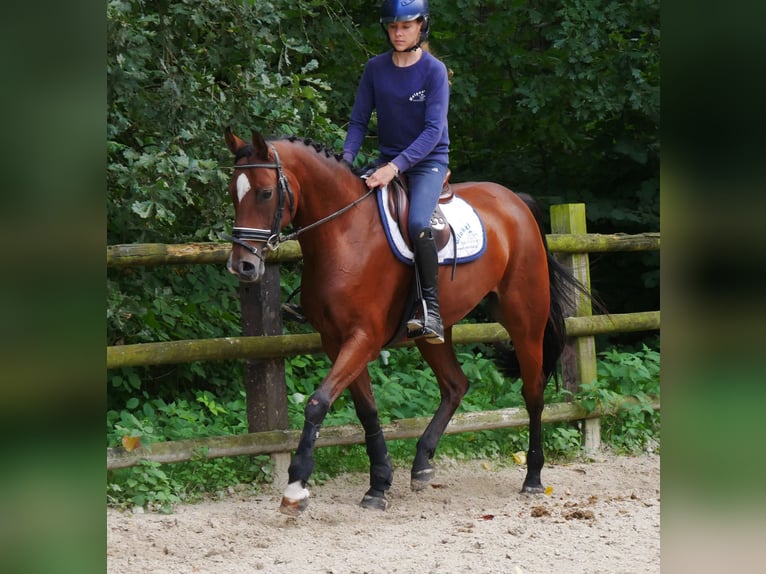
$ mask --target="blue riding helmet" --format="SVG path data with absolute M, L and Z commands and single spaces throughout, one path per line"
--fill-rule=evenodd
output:
M 428 4 L 428 0 L 385 0 L 381 7 L 381 13 L 380 22 L 388 40 L 387 25 L 391 22 L 406 22 L 421 19 L 423 23 L 418 43 L 413 49 L 419 47 L 421 43 L 426 41 L 430 30 L 430 18 Z

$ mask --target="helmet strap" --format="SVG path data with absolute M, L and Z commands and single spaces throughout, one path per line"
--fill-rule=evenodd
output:
M 406 53 L 415 51 L 421 47 L 421 43 L 419 40 L 416 44 L 409 48 L 402 50 L 396 50 L 394 47 L 394 51 L 401 53 Z

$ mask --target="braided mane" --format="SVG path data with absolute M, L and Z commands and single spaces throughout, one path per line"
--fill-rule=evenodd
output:
M 300 138 L 296 136 L 284 136 L 279 139 L 290 141 L 292 143 L 302 141 L 306 146 L 313 147 L 318 154 L 324 154 L 328 158 L 332 158 L 339 162 L 342 162 L 342 155 L 330 149 L 323 143 L 315 142 L 310 138 Z
M 313 141 L 311 138 L 302 138 L 292 135 L 290 136 L 282 136 L 270 139 L 269 141 L 288 141 L 292 143 L 301 142 L 305 145 L 314 149 L 317 154 L 323 155 L 327 158 L 335 160 L 345 167 L 352 171 L 352 167 L 343 161 L 342 155 L 328 148 L 325 144 Z M 237 151 L 235 162 L 241 159 L 250 157 L 253 152 L 252 144 L 248 144 Z

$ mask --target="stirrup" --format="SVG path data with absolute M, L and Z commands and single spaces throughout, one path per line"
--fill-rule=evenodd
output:
M 407 338 L 411 339 L 415 339 L 423 337 L 426 335 L 424 326 L 420 323 L 413 321 L 407 323 Z
M 417 307 L 412 317 L 407 321 L 407 335 L 409 339 L 425 338 L 427 343 L 436 344 L 441 344 L 445 342 L 443 328 L 441 318 L 428 313 L 427 308 L 421 310 L 421 305 Z M 430 322 L 436 322 L 436 328 L 428 323 Z M 426 307 L 424 302 L 422 307 Z
M 441 327 L 440 331 L 428 325 L 428 320 L 427 320 L 423 330 L 425 339 L 427 343 L 434 344 L 441 344 L 445 343 L 443 327 L 440 318 L 438 318 L 438 323 Z M 433 316 L 428 317 L 433 319 Z
M 427 314 L 427 309 L 425 301 L 422 299 L 417 302 L 419 303 L 415 308 L 410 318 L 407 322 L 407 334 L 408 338 L 417 338 L 425 335 L 425 318 Z

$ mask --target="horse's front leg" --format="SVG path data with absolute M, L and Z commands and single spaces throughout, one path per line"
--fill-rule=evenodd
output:
M 388 503 L 385 494 L 391 487 L 393 479 L 393 467 L 389 455 L 380 422 L 368 371 L 365 369 L 357 380 L 350 387 L 357 415 L 365 431 L 366 450 L 370 461 L 370 488 L 365 494 L 360 504 L 365 508 L 377 510 L 386 510 Z
M 298 516 L 306 508 L 310 494 L 306 486 L 314 467 L 314 446 L 321 426 L 332 404 L 337 398 L 361 373 L 379 350 L 371 351 L 371 346 L 366 337 L 359 336 L 349 338 L 346 344 L 342 345 L 327 376 L 315 393 L 310 396 L 304 411 L 305 420 L 300 440 L 288 470 L 288 482 L 280 506 L 280 512 L 292 516 Z M 331 359 L 335 354 L 334 349 L 328 349 L 326 344 L 326 350 Z
M 314 467 L 314 445 L 319 433 L 319 430 L 331 404 L 330 397 L 319 389 L 309 399 L 304 412 L 304 427 L 295 453 L 288 469 L 288 484 L 284 492 L 280 507 L 280 512 L 292 516 L 298 516 L 305 510 L 310 494 L 306 486 Z

